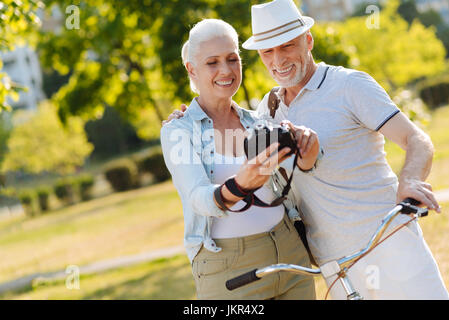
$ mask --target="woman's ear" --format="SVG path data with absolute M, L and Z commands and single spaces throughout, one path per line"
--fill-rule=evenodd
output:
M 187 62 L 185 65 L 187 71 L 190 78 L 196 78 L 196 72 L 194 67 L 192 63 L 191 62 Z

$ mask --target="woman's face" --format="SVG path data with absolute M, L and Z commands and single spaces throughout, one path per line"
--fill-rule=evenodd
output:
M 195 64 L 188 63 L 187 68 L 192 79 L 202 95 L 212 95 L 218 98 L 231 98 L 238 90 L 241 83 L 242 74 L 241 62 L 237 47 L 229 37 L 221 36 L 201 43 L 197 54 L 195 58 Z

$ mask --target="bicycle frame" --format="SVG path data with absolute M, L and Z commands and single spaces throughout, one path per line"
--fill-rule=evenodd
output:
M 327 263 L 316 269 L 312 268 L 308 268 L 292 264 L 275 264 L 260 269 L 256 269 L 235 278 L 231 279 L 226 282 L 226 286 L 229 290 L 233 290 L 241 286 L 248 284 L 268 275 L 281 271 L 285 271 L 303 275 L 314 276 L 321 275 L 326 278 L 334 275 L 338 275 L 340 281 L 347 295 L 347 300 L 362 300 L 363 298 L 353 287 L 346 273 L 347 267 L 361 257 L 368 253 L 378 244 L 391 222 L 400 214 L 409 214 L 417 218 L 425 216 L 429 213 L 426 208 L 420 208 L 415 205 L 420 204 L 415 200 L 411 199 L 407 199 L 399 204 L 384 217 L 380 225 L 369 241 L 365 248 L 355 253 Z

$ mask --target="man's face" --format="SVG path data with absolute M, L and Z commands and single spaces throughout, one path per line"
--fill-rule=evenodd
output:
M 295 86 L 299 84 L 306 74 L 310 56 L 309 53 L 313 46 L 313 39 L 310 33 L 306 32 L 298 37 L 277 47 L 267 49 L 257 50 L 264 64 L 275 81 L 281 86 L 287 88 Z

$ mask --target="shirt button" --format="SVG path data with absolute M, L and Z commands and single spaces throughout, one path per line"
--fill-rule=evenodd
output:
M 211 170 L 211 175 L 213 172 L 213 170 Z

